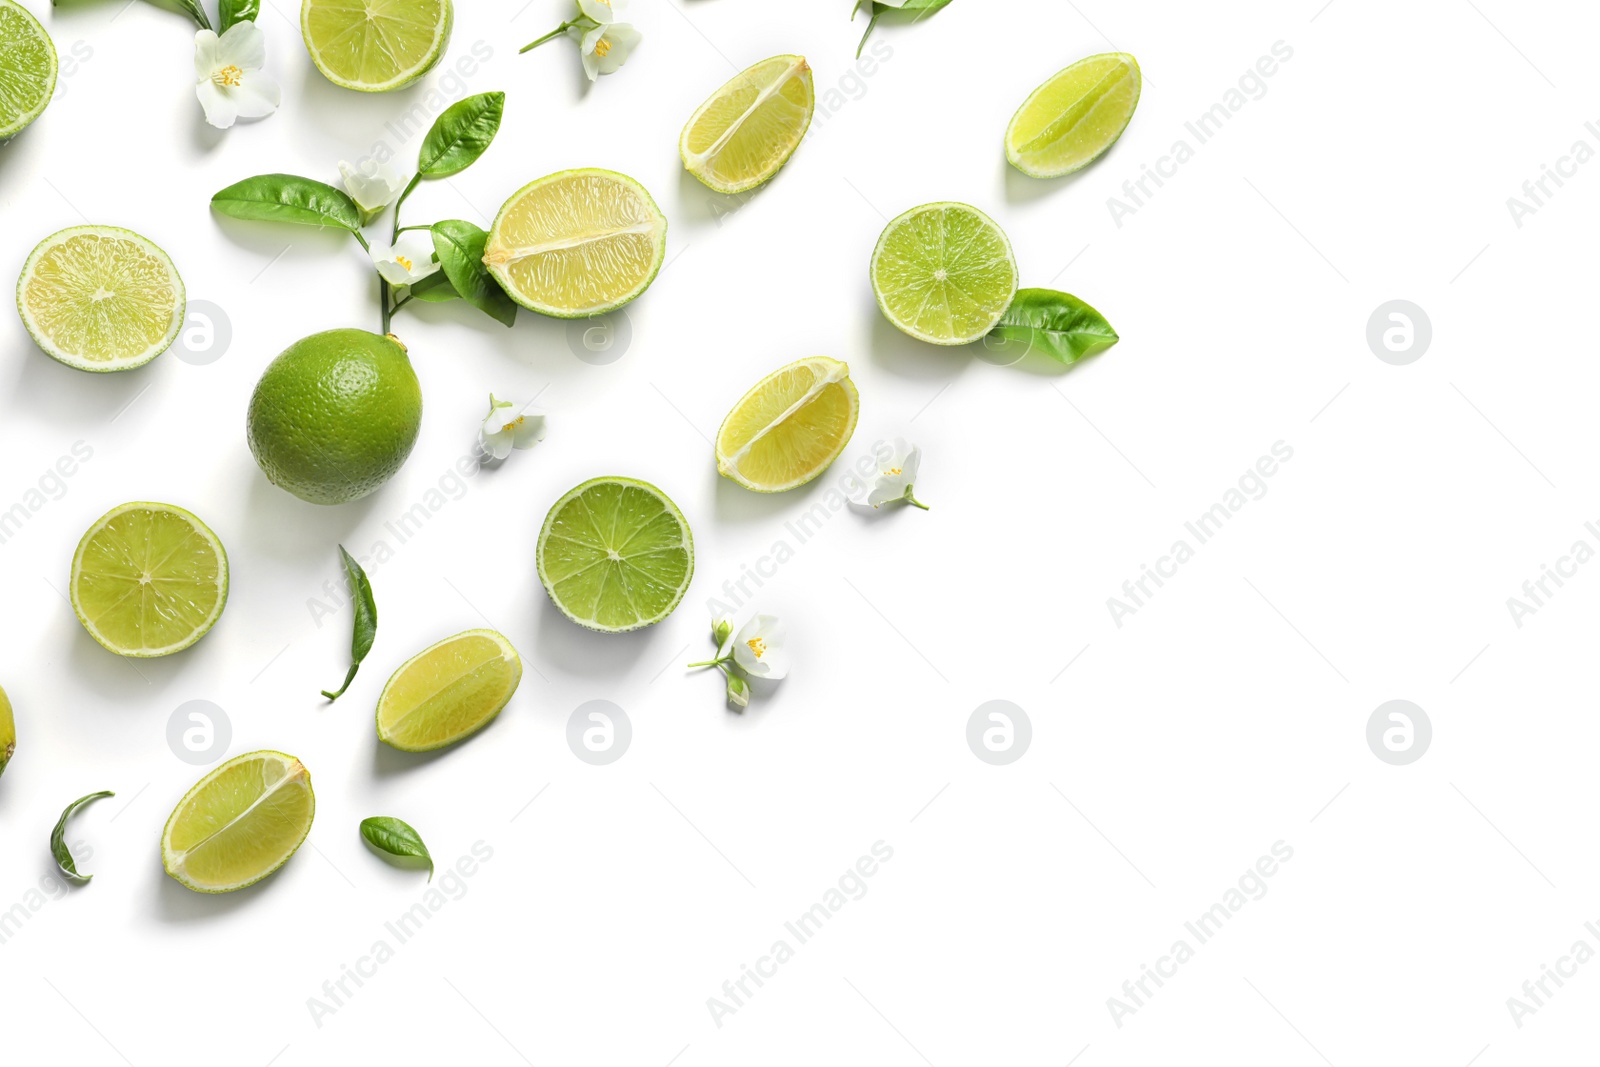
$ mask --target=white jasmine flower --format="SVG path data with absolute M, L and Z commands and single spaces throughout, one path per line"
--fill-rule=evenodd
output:
M 394 202 L 405 187 L 406 181 L 389 163 L 377 161 L 368 157 L 358 167 L 346 161 L 340 160 L 338 167 L 344 186 L 356 203 L 370 219 Z
M 546 430 L 546 414 L 532 402 L 515 411 L 512 402 L 499 400 L 491 394 L 491 407 L 480 430 L 479 439 L 482 451 L 497 460 L 504 460 L 513 449 L 519 450 L 528 449 L 544 438 Z
M 880 463 L 878 475 L 869 488 L 864 503 L 876 509 L 887 503 L 903 501 L 924 510 L 930 510 L 914 496 L 914 484 L 919 472 L 921 456 L 920 447 L 911 444 L 903 438 L 896 438 L 889 456 Z
M 196 93 L 208 123 L 219 128 L 230 128 L 239 117 L 258 118 L 272 114 L 280 103 L 280 89 L 275 80 L 262 72 L 265 51 L 263 31 L 251 21 L 240 21 L 219 36 L 209 28 L 197 31 L 195 38 Z
M 581 33 L 579 40 L 582 65 L 589 79 L 593 82 L 600 75 L 613 73 L 622 66 L 642 38 L 642 34 L 628 23 L 609 22 L 581 32 L 576 26 L 569 33 Z
M 741 629 L 731 643 L 734 662 L 750 676 L 776 680 L 785 677 L 790 666 L 784 646 L 785 630 L 780 619 L 774 616 L 757 614 Z
M 393 286 L 411 285 L 431 275 L 441 268 L 434 258 L 434 248 L 431 233 L 425 229 L 403 232 L 393 247 L 386 252 L 379 249 L 373 249 L 371 254 L 380 275 Z

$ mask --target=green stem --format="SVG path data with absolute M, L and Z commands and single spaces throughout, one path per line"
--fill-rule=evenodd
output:
M 725 665 L 732 657 L 731 656 L 688 664 L 686 668 L 717 667 L 726 671 Z
M 358 663 L 352 663 L 342 685 L 336 692 L 322 691 L 322 695 L 330 701 L 334 701 L 346 691 L 356 675 L 359 665 Z
M 411 193 L 417 188 L 423 176 L 419 171 L 409 182 L 395 202 L 393 218 L 393 228 L 391 242 L 396 241 L 401 230 L 400 223 L 400 211 L 402 206 Z
M 356 230 L 350 230 L 352 235 L 366 252 L 371 253 L 370 245 L 360 231 Z
M 859 59 L 867 41 L 885 9 L 883 4 L 872 3 L 869 24 L 858 45 L 857 58 Z M 852 21 L 862 4 L 858 3 L 856 8 L 852 13 Z
M 393 308 L 391 306 L 391 290 L 388 282 L 380 275 L 380 296 L 382 333 L 386 335 L 390 333 L 390 328 Z
M 929 506 L 924 504 L 915 498 L 912 487 L 908 486 L 902 499 L 907 503 L 926 511 L 930 510 Z
M 563 34 L 570 28 L 586 20 L 580 19 L 565 22 L 549 33 L 531 42 L 519 50 L 519 55 L 524 53 Z
M 422 224 L 398 227 L 395 232 L 396 239 L 399 233 L 421 230 L 432 230 L 432 225 Z
M 393 304 L 392 312 L 397 311 L 411 301 L 413 298 L 409 291 L 404 297 L 402 297 Z

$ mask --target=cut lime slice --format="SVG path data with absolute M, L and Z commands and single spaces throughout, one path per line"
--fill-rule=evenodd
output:
M 419 79 L 438 63 L 448 44 L 453 21 L 452 0 L 303 0 L 301 15 L 302 38 L 315 65 L 333 83 L 347 89 L 368 92 L 382 92 L 401 88 Z
M 591 168 L 566 171 L 546 176 L 522 188 L 503 205 L 491 228 L 482 260 L 512 299 L 522 306 L 549 316 L 568 318 L 597 315 L 616 309 L 640 295 L 652 283 L 664 260 L 667 220 L 647 191 L 635 180 L 612 171 Z
M 684 596 L 693 572 L 693 540 L 685 517 L 666 495 L 648 483 L 627 478 L 607 477 L 587 481 L 565 494 L 549 511 L 539 535 L 537 550 L 538 575 L 552 601 L 569 619 L 585 627 L 604 632 L 626 632 L 659 622 L 672 612 Z
M 869 265 L 873 287 L 880 309 L 893 324 L 912 337 L 935 344 L 960 345 L 981 339 L 1000 319 L 1016 294 L 1018 274 L 1010 243 L 997 224 L 979 210 L 961 203 L 933 203 L 914 208 L 891 221 L 882 233 Z
M 53 359 L 77 369 L 98 372 L 131 370 L 149 362 L 173 344 L 183 324 L 186 307 L 184 286 L 170 258 L 152 242 L 132 231 L 108 226 L 91 225 L 67 228 L 43 240 L 28 257 L 18 283 L 17 299 L 20 318 L 38 346 Z
M 848 442 L 857 424 L 859 397 L 846 364 L 823 356 L 796 361 L 763 378 L 737 403 L 719 428 L 715 448 L 719 473 L 743 486 L 758 492 L 780 492 L 812 481 L 836 459 Z
M 58 58 L 53 42 L 42 26 L 27 9 L 12 0 L 0 0 L 0 141 L 7 140 L 29 125 L 45 110 L 55 90 L 58 70 Z
M 4 690 L 0 688 L 0 775 L 2 775 L 15 752 L 16 744 L 15 726 L 12 705 Z
M 298 849 L 309 833 L 315 812 L 315 799 L 308 771 L 296 758 L 265 749 L 233 758 L 207 774 L 183 797 L 167 821 L 161 841 L 163 864 L 167 874 L 189 889 L 204 893 L 226 893 L 252 885 L 280 868 Z
M 1072 173 L 1088 165 L 1110 148 L 1121 135 L 1134 113 L 1141 91 L 1141 71 L 1132 54 L 1108 53 L 1088 57 L 1061 70 L 1033 92 L 1015 113 L 1006 131 L 1006 151 L 1009 162 L 1029 177 L 1050 178 Z
M 212 628 L 224 609 L 228 591 L 228 562 L 222 544 L 207 526 L 188 511 L 168 504 L 135 502 L 121 505 L 100 518 L 81 539 L 74 556 L 70 581 L 70 602 L 86 630 L 102 646 L 121 655 L 144 658 L 168 655 L 193 645 Z
M 693 115 L 680 136 L 680 154 L 687 170 L 713 191 L 732 194 L 748 190 L 769 180 L 787 161 L 805 136 L 815 107 L 812 71 L 803 56 L 779 55 L 753 65 L 722 86 Z
M 519 684 L 522 673 L 520 657 L 508 640 L 493 630 L 481 629 L 463 632 L 436 643 L 407 661 L 393 674 L 380 695 L 376 716 L 378 737 L 383 742 L 403 751 L 420 752 L 441 748 L 468 737 L 488 725 L 508 703 Z

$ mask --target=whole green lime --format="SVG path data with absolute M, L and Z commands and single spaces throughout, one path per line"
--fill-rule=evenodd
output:
M 352 501 L 373 493 L 399 470 L 414 446 L 420 425 L 422 400 L 419 383 L 402 344 L 392 334 L 384 336 L 357 329 L 337 329 L 311 335 L 290 346 L 268 365 L 251 396 L 247 418 L 247 438 L 252 454 L 270 482 L 311 503 L 330 505 Z

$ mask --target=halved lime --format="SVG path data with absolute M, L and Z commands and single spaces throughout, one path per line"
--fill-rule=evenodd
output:
M 76 548 L 70 579 L 70 601 L 82 625 L 96 641 L 109 650 L 125 656 L 147 658 L 171 654 L 193 645 L 210 630 L 222 613 L 228 594 L 228 561 L 223 546 L 211 530 L 190 512 L 169 504 L 134 502 L 115 507 L 91 526 Z
M 620 477 L 603 477 L 587 481 L 562 496 L 549 511 L 539 535 L 537 550 L 538 575 L 552 601 L 570 620 L 593 630 L 612 633 L 629 631 L 659 622 L 672 612 L 684 596 L 693 572 L 693 543 L 688 523 L 674 503 L 660 490 L 646 482 Z
M 442 748 L 476 733 L 491 722 L 511 699 L 522 677 L 521 659 L 509 641 L 494 630 L 478 629 L 457 634 L 433 645 L 410 659 L 394 672 L 381 693 L 376 712 L 378 739 L 402 751 L 421 752 Z
M 735 405 L 718 430 L 715 448 L 719 473 L 756 492 L 778 492 L 794 488 L 815 478 L 841 454 L 856 427 L 859 405 L 858 393 L 845 363 L 824 356 L 795 361 L 762 379 Z
M 881 235 L 870 264 L 872 284 L 880 309 L 895 326 L 917 339 L 941 345 L 960 345 L 981 339 L 1001 318 L 1017 291 L 1018 273 L 1010 243 L 997 224 L 985 214 L 965 204 L 945 202 L 918 206 L 891 221 Z
M 182 798 L 167 821 L 161 840 L 163 864 L 167 874 L 189 889 L 203 893 L 226 893 L 252 885 L 280 868 L 298 849 L 309 833 L 315 813 L 315 799 L 308 770 L 296 759 L 280 752 L 265 750 L 235 757 L 208 773 Z
M 599 315 L 624 305 L 642 293 L 654 279 L 664 261 L 667 220 L 647 191 L 635 180 L 612 171 L 591 168 L 559 172 L 530 183 L 507 200 L 492 225 L 482 261 L 514 301 L 527 308 L 551 316 L 569 318 Z
M 27 9 L 12 0 L 0 0 L 0 142 L 9 139 L 34 121 L 45 109 L 53 96 L 58 72 L 58 58 L 53 42 L 42 26 Z
M 1063 69 L 1034 91 L 1015 113 L 1006 131 L 1006 153 L 1010 163 L 1028 176 L 1043 178 L 1058 177 L 1081 169 L 1104 153 L 1120 137 L 1134 113 L 1141 91 L 1141 71 L 1132 54 L 1108 53 L 1087 57 Z
M 128 370 L 144 365 L 171 346 L 182 326 L 186 309 L 184 285 L 170 258 L 157 245 L 133 231 L 111 226 L 87 225 L 64 229 L 43 240 L 28 256 L 18 283 L 17 298 L 20 317 L 36 343 L 49 356 L 76 369 L 99 372 Z
M 738 193 L 762 184 L 776 174 L 800 144 L 810 124 L 815 104 L 812 72 L 803 56 L 782 54 L 754 64 L 720 87 L 692 116 L 680 136 L 680 154 L 687 170 L 707 186 L 720 193 Z
M 448 44 L 453 22 L 452 0 L 303 0 L 301 15 L 302 38 L 315 65 L 331 82 L 344 88 L 366 92 L 381 92 L 401 88 L 419 79 L 438 63 Z

